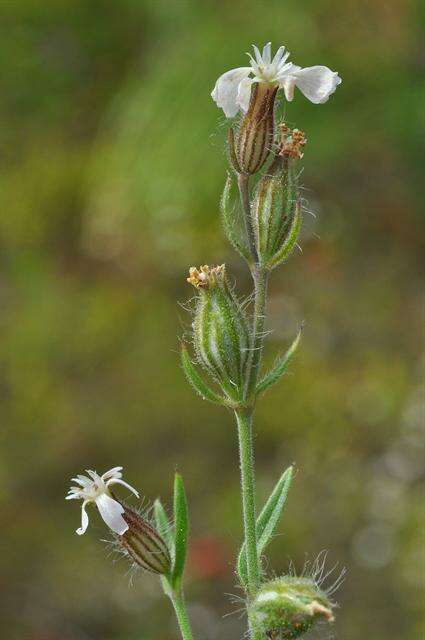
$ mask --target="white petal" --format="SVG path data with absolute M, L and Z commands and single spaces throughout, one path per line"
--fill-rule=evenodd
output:
M 314 66 L 299 70 L 293 75 L 296 85 L 307 98 L 312 102 L 316 104 L 321 104 L 327 101 L 329 97 L 336 89 L 336 88 L 342 81 L 337 72 L 333 72 L 328 68 L 324 66 Z
M 79 484 L 83 487 L 85 487 L 92 484 L 92 480 L 83 475 L 79 475 L 75 478 L 71 478 L 71 480 Z
M 283 55 L 285 51 L 285 47 L 284 46 L 280 46 L 276 52 L 274 57 L 272 63 L 277 65 L 281 62 Z M 289 52 L 288 52 L 286 57 L 290 56 L 289 55 Z
M 295 82 L 296 84 L 295 78 L 292 76 L 288 76 L 284 78 L 279 82 L 279 86 L 284 89 L 285 97 L 288 102 L 292 102 L 294 95 Z
M 118 478 L 113 478 L 108 481 L 107 480 L 106 486 L 109 486 L 113 484 L 119 484 L 127 488 L 128 489 L 139 498 L 139 494 L 137 490 L 135 489 L 130 485 L 124 481 Z
M 92 479 L 95 482 L 99 482 L 101 479 L 99 475 L 96 471 L 92 470 L 86 470 L 86 471 Z
M 262 58 L 261 54 L 257 46 L 256 45 L 252 45 L 252 46 L 254 50 L 256 60 L 257 64 L 262 64 L 263 61 Z
M 237 97 L 236 102 L 238 106 L 241 110 L 245 112 L 248 110 L 251 94 L 251 87 L 255 80 L 250 78 L 244 78 L 239 84 Z
M 262 58 L 264 63 L 266 64 L 270 64 L 271 60 L 271 42 L 268 42 L 263 48 Z
M 87 514 L 86 511 L 86 505 L 87 505 L 89 501 L 84 501 L 82 505 L 82 523 L 80 528 L 75 531 L 79 535 L 83 535 L 87 529 L 89 523 L 89 519 Z
M 103 494 L 97 497 L 95 501 L 100 513 L 101 517 L 111 530 L 120 535 L 129 529 L 128 525 L 122 516 L 124 509 L 121 504 L 106 494 Z
M 227 118 L 235 116 L 239 109 L 236 99 L 237 99 L 239 83 L 250 74 L 252 70 L 251 67 L 242 67 L 240 68 L 232 69 L 219 77 L 211 94 L 211 96 L 216 103 L 218 107 L 222 108 Z
M 101 478 L 103 481 L 107 480 L 112 477 L 118 477 L 118 478 L 122 477 L 122 473 L 121 472 L 123 468 L 122 466 L 118 466 L 120 467 L 115 467 L 109 470 L 102 475 Z
M 82 495 L 81 496 L 81 492 L 73 491 L 69 491 L 67 496 L 66 494 L 65 498 L 66 500 L 77 499 L 81 499 Z

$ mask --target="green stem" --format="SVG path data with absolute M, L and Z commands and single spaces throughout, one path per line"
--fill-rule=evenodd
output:
M 235 412 L 238 429 L 240 461 L 243 514 L 245 545 L 247 562 L 248 584 L 248 592 L 251 597 L 254 596 L 259 587 L 260 577 L 260 572 L 257 551 L 256 528 L 255 490 L 254 467 L 254 461 L 252 437 L 252 411 L 247 411 L 239 410 Z
M 183 591 L 180 587 L 177 591 L 173 591 L 169 594 L 175 611 L 181 634 L 183 640 L 193 640 L 193 638 L 183 592 Z
M 254 598 L 260 585 L 261 569 L 257 551 L 254 459 L 252 429 L 253 416 L 255 401 L 255 390 L 262 357 L 268 281 L 268 272 L 260 266 L 255 245 L 255 238 L 252 224 L 249 188 L 249 175 L 239 174 L 238 179 L 239 192 L 244 212 L 245 226 L 253 262 L 250 266 L 254 284 L 254 306 L 251 345 L 246 371 L 246 377 L 245 398 L 248 408 L 235 411 L 238 429 L 241 477 L 244 531 L 248 583 L 247 586 L 248 598 Z M 258 628 L 254 620 L 249 619 L 250 633 L 251 640 L 264 640 L 264 632 Z
M 252 274 L 254 282 L 254 308 L 252 333 L 251 360 L 248 364 L 247 385 L 247 397 L 254 393 L 261 363 L 264 339 L 264 333 L 266 310 L 268 279 L 269 275 L 267 271 L 257 266 L 252 268 Z

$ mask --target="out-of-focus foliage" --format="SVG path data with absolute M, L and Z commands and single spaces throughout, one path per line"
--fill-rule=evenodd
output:
M 291 371 L 258 407 L 256 444 L 260 499 L 267 495 L 284 467 L 294 461 L 298 468 L 285 515 L 283 532 L 272 544 L 273 567 L 280 572 L 329 548 L 329 563 L 348 566 L 348 577 L 340 592 L 335 637 L 419 640 L 425 631 L 420 620 L 423 557 L 422 464 L 424 395 L 421 386 L 420 310 L 421 306 L 419 189 L 414 188 L 420 169 L 418 14 L 413 4 L 399 0 L 298 1 L 182 0 L 21 0 L 1 3 L 1 143 L 0 286 L 2 339 L 0 345 L 2 550 L 0 579 L 3 609 L 1 632 L 9 640 L 170 640 L 177 637 L 174 620 L 155 578 L 138 574 L 131 589 L 125 563 L 111 564 L 99 539 L 107 537 L 96 514 L 85 537 L 74 536 L 80 509 L 64 501 L 69 477 L 89 466 L 101 471 L 122 463 L 129 481 L 152 501 L 158 494 L 169 505 L 174 467 L 184 473 L 193 525 L 187 588 L 195 625 L 204 640 L 239 638 L 244 625 L 237 615 L 222 619 L 223 614 L 239 609 L 222 594 L 238 592 L 231 562 L 241 539 L 235 435 L 231 416 L 194 396 L 179 367 L 177 336 L 191 320 L 177 304 L 191 295 L 184 276 L 190 264 L 228 262 L 244 292 L 249 284 L 244 267 L 224 240 L 220 227 L 218 201 L 225 177 L 224 120 L 208 95 L 221 72 L 242 64 L 251 42 L 285 43 L 299 65 L 325 64 L 339 71 L 344 81 L 326 106 L 314 106 L 300 95 L 286 108 L 289 122 L 307 131 L 304 180 L 313 216 L 306 216 L 302 248 L 273 279 L 270 306 L 269 360 L 289 342 L 302 320 L 308 321 Z

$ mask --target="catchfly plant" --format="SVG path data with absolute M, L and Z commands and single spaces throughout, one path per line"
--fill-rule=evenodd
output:
M 284 470 L 261 509 L 257 507 L 253 439 L 254 411 L 259 399 L 284 376 L 300 344 L 301 328 L 289 346 L 276 356 L 274 363 L 267 371 L 263 366 L 269 280 L 274 270 L 285 265 L 299 243 L 304 207 L 300 184 L 301 166 L 307 143 L 307 134 L 284 121 L 279 92 L 290 102 L 296 87 L 314 104 L 324 104 L 342 81 L 339 75 L 324 65 L 302 68 L 289 61 L 289 54 L 282 45 L 273 56 L 270 42 L 261 51 L 254 45 L 254 56 L 249 54 L 250 66 L 230 70 L 219 77 L 211 94 L 213 99 L 231 121 L 228 128 L 227 151 L 229 166 L 220 205 L 223 227 L 228 240 L 246 264 L 252 278 L 252 292 L 248 297 L 239 295 L 235 281 L 225 264 L 192 266 L 186 279 L 195 294 L 191 325 L 182 340 L 181 365 L 187 380 L 199 396 L 225 408 L 234 415 L 239 451 L 243 536 L 235 563 L 235 573 L 243 592 L 249 640 L 282 640 L 299 638 L 319 623 L 330 624 L 334 621 L 335 603 L 331 597 L 343 579 L 341 575 L 330 589 L 323 588 L 325 569 L 326 554 L 319 557 L 312 575 L 296 575 L 292 568 L 281 574 L 271 570 L 265 560 L 265 553 L 283 514 L 294 475 L 292 465 Z M 163 591 L 172 601 L 182 640 L 194 640 L 183 591 L 189 532 L 188 506 L 182 476 L 175 474 L 172 514 L 168 514 L 158 498 L 149 513 L 132 508 L 111 490 L 114 485 L 122 485 L 139 498 L 139 492 L 122 480 L 122 467 L 116 467 L 100 476 L 93 470 L 76 477 L 66 499 L 82 499 L 82 524 L 76 533 L 83 534 L 88 526 L 87 506 L 93 502 L 114 537 L 114 544 L 135 566 L 160 576 Z

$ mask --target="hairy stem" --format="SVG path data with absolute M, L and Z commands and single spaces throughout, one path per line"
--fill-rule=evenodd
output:
M 266 314 L 267 293 L 268 283 L 268 272 L 260 267 L 256 266 L 252 268 L 252 274 L 254 282 L 254 307 L 252 331 L 252 341 L 250 357 L 250 362 L 248 363 L 247 384 L 246 395 L 248 397 L 254 394 L 260 368 L 262 357 L 264 338 L 264 330 Z
M 252 223 L 249 184 L 249 176 L 245 174 L 238 174 L 238 186 L 244 214 L 245 227 L 253 262 L 250 266 L 254 284 L 254 305 L 250 351 L 246 371 L 245 399 L 249 408 L 237 410 L 236 415 L 238 429 L 239 443 L 243 513 L 245 547 L 246 553 L 248 585 L 247 583 L 248 598 L 254 598 L 260 585 L 261 571 L 257 550 L 255 492 L 255 481 L 254 458 L 252 428 L 255 399 L 255 390 L 261 363 L 264 338 L 264 331 L 267 295 L 268 272 L 260 266 L 255 243 L 255 238 Z M 264 640 L 264 635 L 254 620 L 249 620 L 251 640 Z
M 180 587 L 177 591 L 173 591 L 170 593 L 170 597 L 173 604 L 181 634 L 183 640 L 193 640 L 193 635 L 191 629 L 188 615 L 185 602 L 183 591 Z
M 252 437 L 252 411 L 239 410 L 235 412 L 238 429 L 240 461 L 243 516 L 245 544 L 247 563 L 248 585 L 248 592 L 250 596 L 254 596 L 259 586 L 260 574 L 257 551 L 256 528 L 255 490 L 254 467 L 254 461 Z

